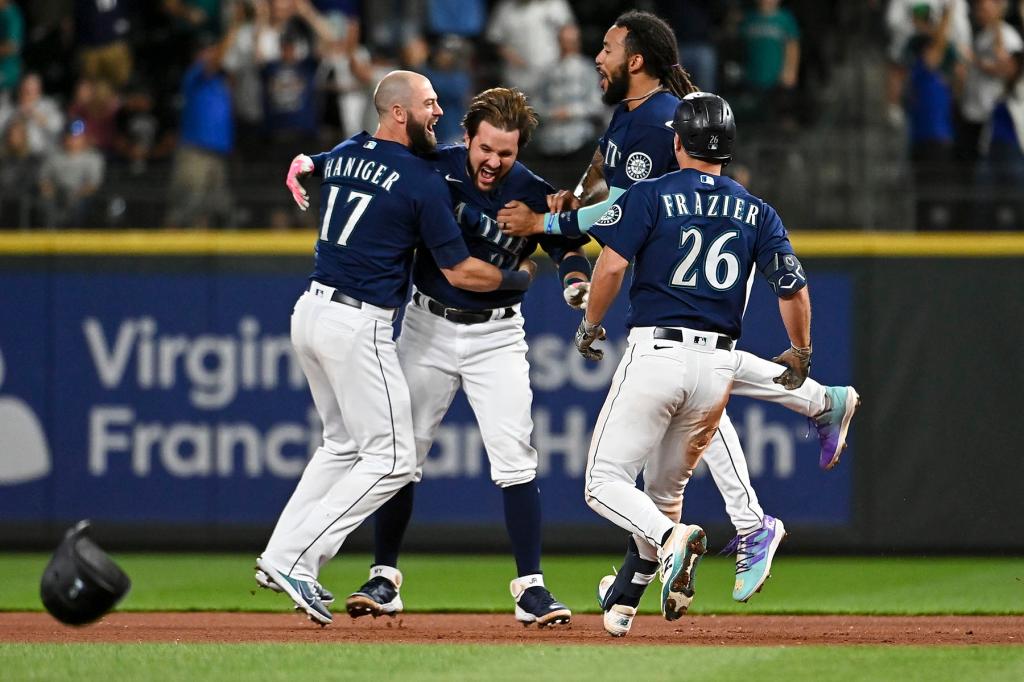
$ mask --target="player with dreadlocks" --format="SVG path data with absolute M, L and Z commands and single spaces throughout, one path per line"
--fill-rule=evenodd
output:
M 621 216 L 615 201 L 635 182 L 679 170 L 674 151 L 673 121 L 679 101 L 698 90 L 678 61 L 677 43 L 673 31 L 663 20 L 648 12 L 630 11 L 621 15 L 605 35 L 602 49 L 595 59 L 605 103 L 618 105 L 588 169 L 573 193 L 564 190 L 548 197 L 549 213 L 537 214 L 520 202 L 510 202 L 496 217 L 503 232 L 521 237 L 539 233 L 577 235 L 595 225 L 616 224 Z M 777 403 L 814 420 L 821 445 L 819 467 L 831 470 L 838 462 L 859 397 L 852 386 L 825 386 L 807 377 L 811 348 L 791 348 L 771 362 L 741 351 L 731 393 Z M 704 457 L 738 534 L 729 547 L 738 554 L 733 598 L 744 603 L 761 588 L 768 577 L 776 550 L 786 533 L 781 521 L 763 512 L 752 486 L 739 439 L 728 415 L 724 413 Z M 641 597 L 657 570 L 657 549 L 631 535 L 619 574 L 604 577 L 599 587 L 606 631 L 619 637 L 628 633 Z M 647 490 L 664 504 L 663 512 L 678 519 L 685 480 L 680 479 L 664 490 Z M 564 289 L 565 300 L 574 307 L 586 307 L 589 283 L 573 283 Z M 707 139 L 707 148 L 723 165 L 729 161 L 733 141 Z M 692 247 L 691 240 L 684 240 L 680 248 Z M 688 272 L 678 286 L 688 286 Z

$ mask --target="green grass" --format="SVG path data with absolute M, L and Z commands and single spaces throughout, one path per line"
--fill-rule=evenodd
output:
M 825 558 L 778 556 L 765 590 L 745 605 L 731 601 L 734 564 L 729 558 L 709 557 L 701 563 L 692 613 L 839 614 L 1024 614 L 1024 559 L 972 558 Z M 133 611 L 177 610 L 282 611 L 287 605 L 285 598 L 254 587 L 251 555 L 119 554 L 114 557 L 133 579 L 133 590 L 118 609 Z M 507 587 L 514 568 L 510 557 L 501 556 L 439 556 L 410 554 L 401 560 L 405 578 L 402 593 L 408 611 L 505 612 L 513 608 Z M 546 581 L 556 596 L 578 612 L 597 612 L 595 585 L 621 557 L 548 557 L 544 561 Z M 48 557 L 35 554 L 0 554 L 0 610 L 41 610 L 37 585 Z M 320 580 L 341 597 L 354 590 L 366 579 L 370 558 L 364 555 L 346 555 L 329 563 Z M 649 590 L 641 607 L 649 613 L 659 612 L 655 590 Z
M 270 645 L 198 645 L 154 644 L 124 645 L 0 645 L 0 672 L 9 680 L 71 680 L 111 682 L 122 680 L 259 680 L 265 682 L 276 680 L 539 680 L 667 680 L 764 681 L 923 680 L 929 682 L 968 679 L 995 681 L 1024 679 L 1024 647 L 800 647 L 794 648 L 618 647 L 576 647 L 508 645 Z

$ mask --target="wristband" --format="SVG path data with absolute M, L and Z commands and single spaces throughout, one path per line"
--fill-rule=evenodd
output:
M 531 280 L 529 272 L 517 269 L 518 270 L 502 270 L 501 282 L 498 288 L 502 290 L 513 291 L 526 291 L 529 287 Z
M 559 234 L 561 231 L 556 229 L 558 221 L 558 215 L 554 213 L 548 213 L 546 215 L 544 233 L 548 235 L 555 234 Z
M 567 286 L 575 282 L 586 280 L 575 276 L 570 282 L 565 279 L 570 273 L 577 272 L 581 273 L 589 277 L 592 271 L 590 262 L 586 257 L 576 254 L 572 254 L 564 258 L 559 262 L 558 271 L 564 285 Z

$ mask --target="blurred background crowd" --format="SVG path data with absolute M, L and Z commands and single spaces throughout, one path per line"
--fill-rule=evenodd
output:
M 701 88 L 726 95 L 737 113 L 741 141 L 730 173 L 777 205 L 795 229 L 1018 229 L 1024 226 L 1024 86 L 1021 82 L 1023 0 L 668 0 L 639 2 L 534 0 L 0 0 L 0 228 L 299 228 L 316 219 L 292 209 L 282 183 L 288 161 L 298 152 L 315 153 L 376 124 L 370 97 L 378 78 L 395 67 L 419 71 L 431 78 L 446 113 L 436 129 L 440 141 L 459 141 L 463 109 L 474 92 L 499 84 L 524 90 L 542 118 L 538 134 L 521 158 L 558 187 L 573 187 L 612 111 L 602 104 L 592 60 L 616 15 L 634 6 L 655 11 L 672 25 L 679 40 L 680 60 Z

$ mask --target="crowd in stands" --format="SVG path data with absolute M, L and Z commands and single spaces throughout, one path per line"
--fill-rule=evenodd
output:
M 31 0 L 0 0 L 0 227 L 299 227 L 316 218 L 289 208 L 278 177 L 292 155 L 326 149 L 362 129 L 375 129 L 372 87 L 389 70 L 405 67 L 428 75 L 446 112 L 436 129 L 441 142 L 461 141 L 460 121 L 470 96 L 487 86 L 502 85 L 522 88 L 540 115 L 541 126 L 523 158 L 559 187 L 574 186 L 612 112 L 601 101 L 593 59 L 617 14 L 634 6 L 655 11 L 671 24 L 679 38 L 680 60 L 700 87 L 729 97 L 744 129 L 794 137 L 818 124 L 818 98 L 829 82 L 842 36 L 834 16 L 850 9 L 838 0 L 645 0 L 627 5 L 617 0 Z M 867 0 L 880 16 L 884 4 L 891 34 L 887 87 L 891 118 L 908 128 L 918 184 L 926 188 L 950 180 L 941 162 L 974 148 L 971 182 L 1019 182 L 1022 167 L 1009 84 L 1019 70 L 1020 34 L 1005 21 L 1018 21 L 1020 8 L 995 0 L 945 0 Z M 949 116 L 936 114 L 948 99 Z
M 916 222 L 919 229 L 1020 229 L 1024 216 L 1024 88 L 1022 81 L 1024 46 L 1020 31 L 1024 2 L 1001 0 L 891 0 L 886 19 L 891 35 L 887 89 L 890 120 L 897 125 L 907 124 L 916 193 Z

